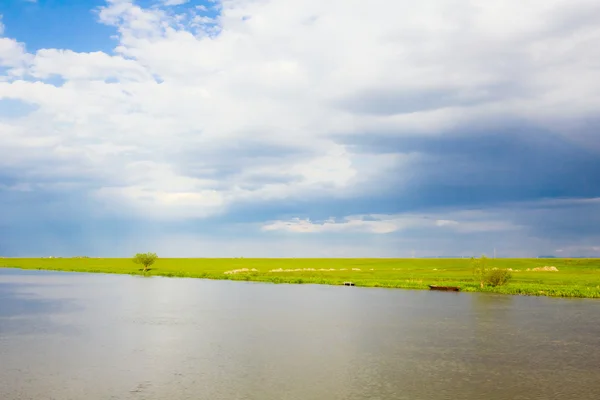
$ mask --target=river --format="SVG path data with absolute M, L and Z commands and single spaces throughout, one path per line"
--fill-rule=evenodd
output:
M 153 399 L 259 400 L 446 399 L 600 399 L 600 301 L 591 299 L 568 299 L 306 285 L 279 285 L 243 282 L 0 269 L 0 400 L 52 399 L 61 400 Z

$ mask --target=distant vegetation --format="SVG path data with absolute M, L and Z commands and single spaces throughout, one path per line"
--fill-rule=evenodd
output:
M 156 253 L 152 253 L 148 252 L 149 253 L 138 253 L 134 256 L 133 261 L 135 264 L 139 264 L 143 266 L 143 272 L 147 272 L 149 267 L 153 265 L 158 257 Z
M 600 259 L 537 259 L 485 259 L 483 287 L 481 277 L 473 274 L 476 266 L 471 259 L 316 259 L 250 259 L 244 258 L 216 259 L 161 259 L 155 264 L 148 265 L 145 271 L 132 263 L 131 259 L 85 258 L 43 258 L 30 259 L 7 258 L 0 260 L 0 266 L 31 269 L 41 269 L 86 272 L 115 273 L 152 276 L 187 277 L 269 282 L 276 283 L 303 283 L 340 285 L 347 281 L 353 282 L 356 286 L 396 288 L 429 289 L 428 285 L 460 286 L 461 291 L 550 296 L 600 298 Z

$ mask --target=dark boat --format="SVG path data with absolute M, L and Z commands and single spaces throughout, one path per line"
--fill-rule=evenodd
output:
M 451 291 L 459 291 L 460 289 L 460 287 L 450 286 L 443 286 L 433 285 L 429 285 L 430 289 L 432 290 Z

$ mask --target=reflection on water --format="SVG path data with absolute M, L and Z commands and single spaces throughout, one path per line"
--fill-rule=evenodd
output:
M 275 285 L 240 282 L 158 278 L 146 279 L 128 276 L 0 270 L 0 399 L 211 399 L 301 400 L 308 399 L 595 399 L 600 398 L 600 301 L 578 300 L 307 285 Z

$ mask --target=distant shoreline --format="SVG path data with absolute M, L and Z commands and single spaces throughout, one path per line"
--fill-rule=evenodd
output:
M 482 289 L 473 279 L 470 259 L 456 258 L 409 258 L 403 259 L 381 258 L 360 259 L 354 258 L 288 258 L 284 259 L 220 258 L 159 258 L 148 273 L 144 273 L 128 258 L 98 258 L 77 257 L 73 258 L 0 258 L 0 267 L 75 272 L 120 274 L 233 280 L 278 283 L 342 285 L 346 282 L 351 282 L 358 287 L 373 287 L 429 290 L 429 285 L 458 286 L 465 292 L 484 292 L 505 294 L 586 298 L 600 298 L 600 259 L 570 258 L 489 259 L 490 267 L 512 270 L 513 279 L 508 285 L 495 287 L 487 286 Z

